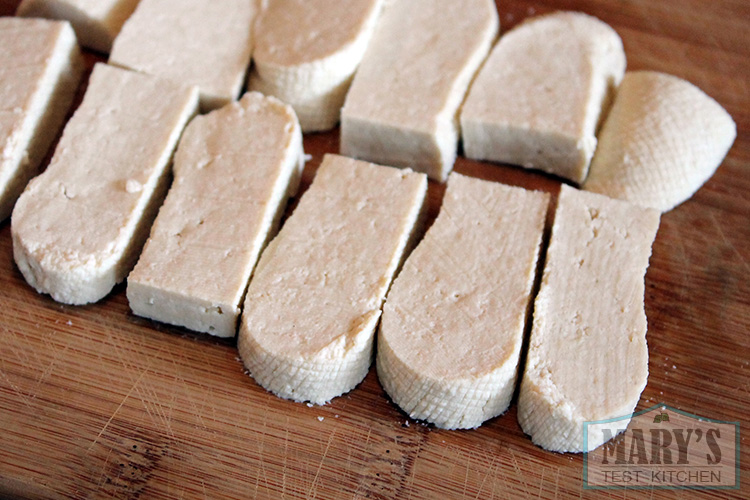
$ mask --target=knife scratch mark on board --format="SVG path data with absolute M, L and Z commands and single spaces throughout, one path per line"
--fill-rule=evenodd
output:
M 146 367 L 141 373 L 128 392 L 124 397 L 115 410 L 104 425 L 88 449 L 89 453 L 91 451 L 108 427 L 116 415 L 121 409 L 125 402 L 131 395 L 146 373 L 150 367 Z
M 488 477 L 492 474 L 495 467 L 496 460 L 497 456 L 492 456 L 491 461 L 488 468 L 488 473 L 484 474 L 481 482 L 477 491 L 477 495 L 475 496 L 475 500 L 479 500 L 484 487 Z M 544 472 L 542 469 L 542 474 Z
M 709 212 L 709 215 L 713 222 L 713 226 L 727 247 L 735 254 L 736 254 L 746 271 L 750 271 L 750 266 L 743 255 L 739 251 L 735 245 L 726 237 L 726 235 L 722 229 L 719 221 L 713 212 Z
M 4 369 L 0 368 L 0 374 L 7 382 L 9 387 L 15 394 L 19 396 L 24 405 L 31 409 L 35 408 L 30 402 L 28 396 L 23 393 L 11 380 L 5 372 Z
M 531 496 L 529 491 L 528 486 L 521 468 L 518 463 L 517 457 L 515 453 L 512 449 L 508 449 L 512 457 L 512 464 L 519 482 L 523 487 L 526 497 Z
M 327 444 L 325 448 L 309 491 L 306 498 L 313 499 L 317 497 L 317 493 L 316 489 L 318 480 L 324 463 L 328 454 L 330 447 L 336 432 L 334 428 L 329 437 Z
M 282 490 L 281 497 L 285 498 L 286 494 L 287 476 L 287 459 L 288 455 L 289 433 L 289 418 L 287 415 L 284 436 L 284 451 L 282 467 Z

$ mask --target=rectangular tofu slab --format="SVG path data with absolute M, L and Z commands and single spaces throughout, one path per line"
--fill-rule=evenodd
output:
M 262 13 L 257 24 L 249 88 L 278 98 L 290 104 L 298 115 L 303 132 L 330 130 L 338 123 L 342 106 L 354 74 L 370 41 L 383 4 L 382 0 L 275 0 L 268 3 Z
M 0 21 L 0 118 L 0 222 L 10 216 L 14 204 L 29 180 L 38 173 L 41 163 L 63 124 L 64 119 L 72 101 L 79 83 L 83 68 L 80 54 L 73 30 L 67 22 L 4 17 Z
M 626 74 L 619 89 L 613 106 L 602 128 L 599 145 L 593 159 L 589 176 L 583 186 L 584 189 L 666 212 L 690 198 L 714 173 L 729 151 L 737 135 L 737 128 L 732 118 L 720 104 L 691 83 L 671 75 L 650 71 L 634 71 Z
M 44 173 L 31 181 L 17 203 L 10 220 L 15 261 L 26 280 L 39 292 L 49 294 L 57 301 L 69 304 L 84 304 L 98 301 L 107 295 L 130 271 L 147 236 L 151 224 L 165 193 L 172 154 L 186 123 L 197 112 L 197 88 L 178 85 L 149 76 L 97 63 L 92 74 L 82 103 L 66 126 L 50 164 Z
M 252 92 L 247 94 L 238 102 L 194 119 L 186 128 L 175 155 L 173 184 L 151 230 L 151 235 L 135 268 L 128 278 L 127 295 L 131 309 L 138 315 L 222 337 L 235 336 L 240 306 L 250 276 L 262 248 L 275 231 L 289 195 L 296 192 L 303 164 L 302 135 L 293 110 L 276 99 Z
M 326 155 L 309 190 L 303 195 L 295 211 L 263 253 L 249 286 L 240 325 L 238 348 L 243 361 L 253 378 L 266 389 L 283 398 L 322 404 L 354 388 L 367 375 L 372 357 L 375 328 L 380 318 L 383 299 L 402 258 L 420 214 L 426 194 L 427 179 L 424 174 L 375 165 L 335 155 Z
M 102 53 L 109 53 L 113 42 L 127 18 L 131 15 L 139 0 L 23 0 L 17 11 L 18 16 L 66 20 L 70 22 L 81 45 Z
M 580 184 L 586 177 L 591 159 L 597 144 L 596 133 L 603 109 L 607 109 L 615 87 L 623 77 L 626 61 L 621 39 L 611 27 L 593 17 L 578 12 L 560 12 L 528 20 L 503 36 L 493 50 L 472 86 L 461 113 L 461 124 L 464 153 L 468 158 L 501 162 L 545 171 Z
M 132 16 L 127 21 L 116 39 L 110 56 L 109 63 L 183 84 L 196 85 L 200 88 L 201 110 L 206 111 L 218 108 L 238 98 L 251 58 L 256 7 L 256 2 L 245 0 L 141 0 Z
M 449 0 L 396 0 L 385 9 L 353 82 L 342 110 L 341 127 L 341 151 L 344 155 L 399 167 L 407 167 L 427 173 L 430 178 L 443 182 L 453 167 L 458 143 L 458 110 L 473 76 L 487 54 L 497 34 L 499 23 L 495 3 L 491 0 L 471 0 L 460 2 Z
M 585 421 L 604 420 L 631 415 L 646 384 L 648 375 L 647 322 L 644 310 L 644 278 L 659 223 L 659 212 L 563 185 L 559 198 L 541 286 L 535 302 L 533 324 L 518 403 L 518 420 L 523 430 L 530 435 L 534 443 L 546 449 L 561 452 L 589 451 L 605 443 L 604 428 L 614 434 L 630 421 L 622 420 L 600 426 L 589 434 L 585 448 L 583 434 Z
M 513 395 L 527 316 L 550 195 L 468 177 L 453 173 L 449 177 L 440 214 L 404 265 L 387 296 L 377 342 L 377 368 L 380 381 L 392 400 L 413 418 L 430 422 L 441 428 L 474 428 L 507 409 Z

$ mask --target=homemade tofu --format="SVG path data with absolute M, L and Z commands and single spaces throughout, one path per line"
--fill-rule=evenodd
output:
M 646 384 L 648 375 L 647 322 L 644 310 L 644 278 L 659 222 L 659 212 L 563 185 L 559 198 L 541 286 L 535 301 L 533 323 L 518 403 L 518 419 L 523 431 L 530 435 L 534 443 L 546 449 L 561 452 L 589 451 L 606 442 L 606 429 L 613 435 L 629 423 L 629 418 L 591 428 L 584 447 L 584 422 L 609 419 L 631 415 Z
M 550 195 L 463 176 L 453 173 L 449 178 L 440 214 L 404 265 L 387 297 L 377 343 L 377 369 L 381 383 L 394 402 L 413 418 L 430 422 L 441 428 L 473 428 L 508 409 L 514 390 L 527 315 Z
M 97 63 L 92 74 L 82 103 L 66 126 L 50 164 L 44 173 L 31 181 L 17 203 L 11 219 L 11 230 L 15 260 L 24 277 L 38 292 L 50 294 L 57 301 L 69 304 L 84 304 L 98 301 L 109 293 L 115 284 L 123 280 L 133 266 L 166 190 L 171 157 L 185 124 L 196 112 L 198 97 L 196 88 L 177 85 L 149 76 Z
M 496 161 L 542 170 L 580 184 L 586 177 L 591 159 L 597 144 L 596 134 L 599 121 L 624 73 L 626 60 L 621 39 L 612 28 L 595 18 L 581 13 L 561 12 L 530 19 L 504 35 L 493 50 L 472 86 L 461 113 L 461 123 L 464 154 L 471 159 Z
M 127 295 L 132 311 L 138 315 L 222 337 L 235 336 L 241 303 L 250 276 L 262 248 L 275 231 L 289 195 L 296 192 L 303 164 L 302 134 L 293 110 L 276 99 L 253 92 L 247 94 L 238 102 L 194 119 L 186 128 L 175 155 L 173 184 L 151 230 L 151 235 L 135 268 L 128 278 Z
M 41 163 L 63 124 L 64 119 L 78 86 L 82 72 L 82 62 L 73 30 L 67 22 L 3 17 L 0 22 L 0 118 L 0 222 L 10 216 L 13 206 L 29 180 L 38 173 Z
M 114 39 L 118 34 L 127 18 L 131 15 L 139 0 L 23 0 L 17 11 L 17 16 L 34 17 L 67 20 L 72 24 L 79 42 L 85 47 L 104 53 L 109 53 Z
M 256 11 L 256 2 L 245 0 L 141 0 L 132 16 L 127 21 L 115 41 L 109 61 L 112 64 L 163 78 L 182 84 L 196 85 L 200 88 L 201 110 L 208 111 L 222 106 L 238 97 L 250 62 L 253 43 L 253 29 Z
M 240 325 L 238 348 L 243 361 L 252 376 L 261 386 L 283 398 L 322 404 L 354 388 L 367 374 L 372 358 L 375 328 L 380 318 L 383 300 L 404 253 L 420 214 L 426 194 L 427 179 L 424 174 L 375 165 L 335 155 L 326 155 L 311 186 L 279 233 L 263 253 L 249 286 Z
M 618 93 L 613 108 L 601 131 L 600 142 L 592 163 L 590 174 L 584 185 L 584 189 L 666 212 L 688 199 L 712 176 L 730 149 L 736 137 L 736 126 L 730 115 L 715 101 L 689 82 L 670 75 L 649 71 L 627 72 Z
M 298 115 L 303 132 L 330 130 L 338 123 L 341 109 L 355 71 L 361 60 L 370 40 L 383 4 L 382 0 L 350 0 L 346 2 L 339 0 L 271 0 L 261 15 L 257 25 L 253 58 L 254 63 L 249 82 L 250 89 L 274 96 L 292 105 Z
M 344 155 L 400 167 L 408 167 L 427 173 L 431 178 L 443 182 L 453 167 L 458 143 L 458 111 L 470 82 L 486 55 L 498 32 L 499 23 L 495 3 L 491 0 L 469 0 L 461 2 L 450 0 L 395 0 L 383 13 L 347 96 L 341 118 L 341 151 Z

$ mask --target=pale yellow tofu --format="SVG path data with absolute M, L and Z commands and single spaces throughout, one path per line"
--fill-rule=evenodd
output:
M 207 111 L 221 107 L 239 96 L 250 62 L 253 44 L 253 28 L 257 9 L 255 1 L 243 0 L 140 0 L 137 9 L 124 25 L 113 46 L 109 63 L 162 78 L 185 85 L 199 86 L 202 111 Z
M 383 299 L 407 247 L 425 199 L 427 179 L 424 174 L 371 164 L 335 155 L 326 155 L 311 186 L 279 233 L 263 253 L 248 289 L 238 337 L 239 352 L 252 377 L 264 388 L 283 398 L 322 404 L 354 388 L 367 374 L 372 359 L 375 328 L 380 318 Z
M 377 368 L 381 383 L 394 402 L 413 418 L 430 422 L 441 428 L 474 428 L 507 409 L 514 391 L 519 360 L 550 195 L 463 176 L 453 172 L 449 177 L 440 213 L 395 280 L 386 300 L 377 342 Z
M 628 417 L 634 411 L 648 378 L 647 320 L 644 310 L 644 279 L 660 217 L 659 212 L 563 185 L 558 202 L 540 290 L 535 300 L 532 329 L 518 401 L 518 419 L 522 428 L 538 446 L 557 452 L 576 452 L 589 451 L 604 443 L 607 438 L 605 430 L 614 435 L 630 421 L 626 418 L 592 428 L 584 448 L 584 422 Z
M 621 39 L 613 29 L 596 18 L 578 12 L 560 12 L 528 20 L 503 36 L 493 50 L 473 84 L 462 110 L 461 123 L 464 153 L 468 158 L 506 163 L 545 171 L 580 184 L 586 177 L 591 159 L 597 144 L 596 134 L 599 121 L 624 73 L 626 61 Z
M 383 4 L 383 0 L 270 0 L 259 16 L 256 31 L 252 70 L 249 81 L 249 88 L 278 98 L 292 106 L 298 116 L 303 132 L 330 130 L 338 123 L 342 106 L 354 74 L 370 41 Z
M 10 220 L 15 261 L 27 282 L 39 292 L 49 294 L 57 301 L 69 304 L 85 304 L 101 300 L 128 274 L 135 262 L 166 191 L 171 157 L 184 126 L 197 110 L 198 95 L 196 87 L 187 87 L 103 64 L 96 64 L 82 103 L 66 126 L 50 164 L 44 173 L 31 181 L 17 203 Z
M 14 204 L 29 180 L 38 173 L 43 159 L 62 126 L 66 114 L 77 89 L 82 73 L 82 62 L 73 30 L 67 22 L 3 17 L 0 22 L 0 113 L 0 222 L 10 216 Z
M 241 303 L 250 276 L 262 248 L 275 231 L 289 195 L 296 192 L 303 164 L 302 135 L 293 110 L 276 99 L 249 92 L 240 101 L 194 119 L 186 128 L 175 155 L 174 181 L 151 231 L 151 235 L 135 268 L 128 278 L 127 295 L 131 309 L 138 315 L 222 337 L 235 336 Z
M 649 71 L 627 72 L 618 93 L 613 108 L 601 131 L 599 146 L 592 162 L 590 174 L 584 185 L 584 189 L 666 212 L 688 199 L 712 176 L 727 154 L 737 136 L 736 126 L 730 115 L 714 100 L 689 82 L 670 75 Z
M 139 0 L 23 0 L 17 11 L 18 16 L 47 18 L 65 20 L 71 23 L 82 46 L 104 53 L 109 53 L 113 42 L 127 18 L 131 15 Z
M 455 162 L 459 132 L 457 114 L 472 78 L 487 54 L 497 34 L 499 23 L 495 3 L 491 0 L 394 0 L 384 11 L 347 96 L 341 115 L 341 151 L 344 155 L 378 163 L 417 170 L 440 182 L 445 181 Z

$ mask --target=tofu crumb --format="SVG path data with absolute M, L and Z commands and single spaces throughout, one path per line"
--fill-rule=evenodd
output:
M 319 416 L 317 417 L 318 421 L 322 422 L 324 421 L 324 417 L 323 416 Z
M 314 406 L 312 403 L 308 402 L 307 401 L 306 406 L 310 408 Z
M 65 323 L 69 326 L 72 326 L 73 324 L 71 320 L 69 320 Z

